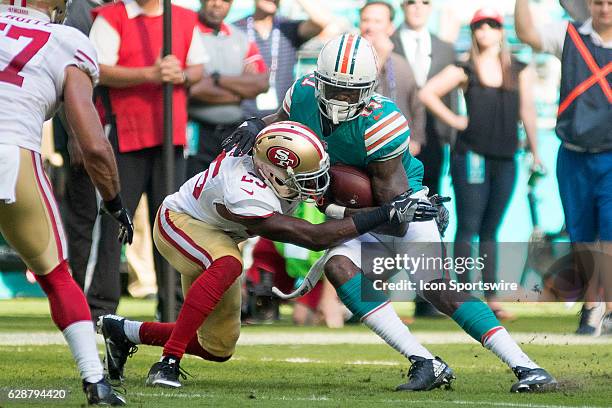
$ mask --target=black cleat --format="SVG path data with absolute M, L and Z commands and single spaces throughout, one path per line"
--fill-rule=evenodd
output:
M 577 330 L 576 329 L 576 334 L 580 335 L 593 336 L 599 336 L 601 331 L 601 319 L 603 312 L 603 304 L 599 302 L 599 304 L 591 308 L 587 308 L 584 304 L 582 307 L 580 313 L 580 317 L 579 326 Z
M 438 356 L 434 359 L 426 359 L 422 357 L 415 356 L 411 356 L 410 360 L 412 364 L 408 372 L 408 382 L 397 387 L 395 391 L 428 391 L 443 386 L 447 389 L 450 389 L 452 380 L 455 379 L 452 369 L 442 360 Z
M 112 388 L 112 386 L 108 383 L 106 379 L 103 379 L 96 383 L 90 383 L 84 380 L 83 381 L 83 390 L 86 395 L 89 405 L 125 406 L 126 402 L 125 398 Z
M 124 323 L 126 319 L 120 316 L 110 314 L 99 317 L 97 324 L 97 331 L 102 334 L 105 340 L 105 347 L 106 351 L 105 362 L 109 380 L 114 383 L 122 383 L 124 379 L 124 368 L 127 358 L 132 356 L 139 348 L 126 337 L 124 330 Z
M 533 368 L 533 369 L 517 366 L 512 369 L 519 380 L 512 386 L 510 391 L 514 393 L 517 392 L 537 392 L 552 391 L 556 389 L 558 384 L 554 377 L 553 377 L 545 370 L 541 368 Z
M 162 360 L 154 364 L 149 371 L 145 386 L 159 386 L 169 388 L 178 388 L 182 386 L 179 376 L 186 380 L 186 373 L 180 366 L 180 360 L 172 356 L 164 356 Z

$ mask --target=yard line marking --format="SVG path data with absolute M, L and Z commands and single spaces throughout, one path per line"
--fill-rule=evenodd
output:
M 238 341 L 238 346 L 275 345 L 321 345 L 344 344 L 365 344 L 369 345 L 384 344 L 383 340 L 371 332 L 357 332 L 349 330 L 342 332 L 332 332 L 308 333 L 287 330 L 274 333 L 274 337 L 264 333 L 243 332 Z M 612 344 L 612 337 L 587 337 L 570 334 L 562 334 L 513 332 L 512 336 L 520 344 L 549 345 L 605 345 Z M 61 332 L 39 331 L 37 332 L 6 332 L 0 333 L 0 346 L 58 345 L 66 344 Z M 414 333 L 418 340 L 426 345 L 439 344 L 480 344 L 464 333 L 447 331 L 436 332 L 432 331 L 423 331 Z M 97 338 L 99 344 L 103 344 L 103 337 L 99 334 Z
M 606 408 L 599 406 L 590 406 L 582 405 L 578 406 L 558 405 L 542 404 L 520 403 L 492 401 L 447 400 L 424 400 L 402 399 L 376 399 L 367 401 L 374 403 L 386 403 L 417 404 L 431 404 L 433 401 L 437 405 L 448 405 L 453 404 L 458 405 L 507 407 L 514 408 Z M 140 397 L 166 397 L 190 399 L 220 396 L 222 394 L 178 393 L 153 393 L 135 392 L 128 395 Z M 299 397 L 285 396 L 279 397 L 257 396 L 256 400 L 267 401 L 334 401 L 334 399 L 324 396 L 313 396 L 309 397 Z M 357 399 L 353 401 L 365 401 L 362 399 Z

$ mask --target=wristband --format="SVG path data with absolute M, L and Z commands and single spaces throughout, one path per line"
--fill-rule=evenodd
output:
M 325 215 L 326 215 L 331 218 L 338 219 L 342 219 L 345 217 L 345 213 L 346 207 L 337 205 L 335 204 L 329 204 L 325 210 Z
M 385 224 L 390 221 L 389 216 L 389 210 L 384 207 L 379 207 L 379 208 L 365 212 L 361 212 L 356 214 L 351 217 L 355 225 L 357 232 L 361 235 L 372 230 L 379 226 Z
M 104 206 L 107 211 L 111 213 L 114 213 L 121 210 L 123 206 L 121 198 L 119 194 L 117 194 L 114 198 L 108 201 L 104 201 Z

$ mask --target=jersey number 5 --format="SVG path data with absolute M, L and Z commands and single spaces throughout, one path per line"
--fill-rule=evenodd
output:
M 19 74 L 24 67 L 47 42 L 50 36 L 50 32 L 16 26 L 10 26 L 3 35 L 9 38 L 17 40 L 22 37 L 29 38 L 32 40 L 18 53 L 14 57 L 3 70 L 0 70 L 0 82 L 6 82 L 21 87 L 25 78 Z M 8 24 L 0 22 L 0 30 L 4 30 Z

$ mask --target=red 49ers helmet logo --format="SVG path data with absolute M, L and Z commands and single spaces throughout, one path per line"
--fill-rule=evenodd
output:
M 280 146 L 276 146 L 271 148 L 267 152 L 267 156 L 271 163 L 272 163 L 279 167 L 284 168 L 290 167 L 295 168 L 299 165 L 300 161 L 299 157 L 294 152 L 287 148 Z

